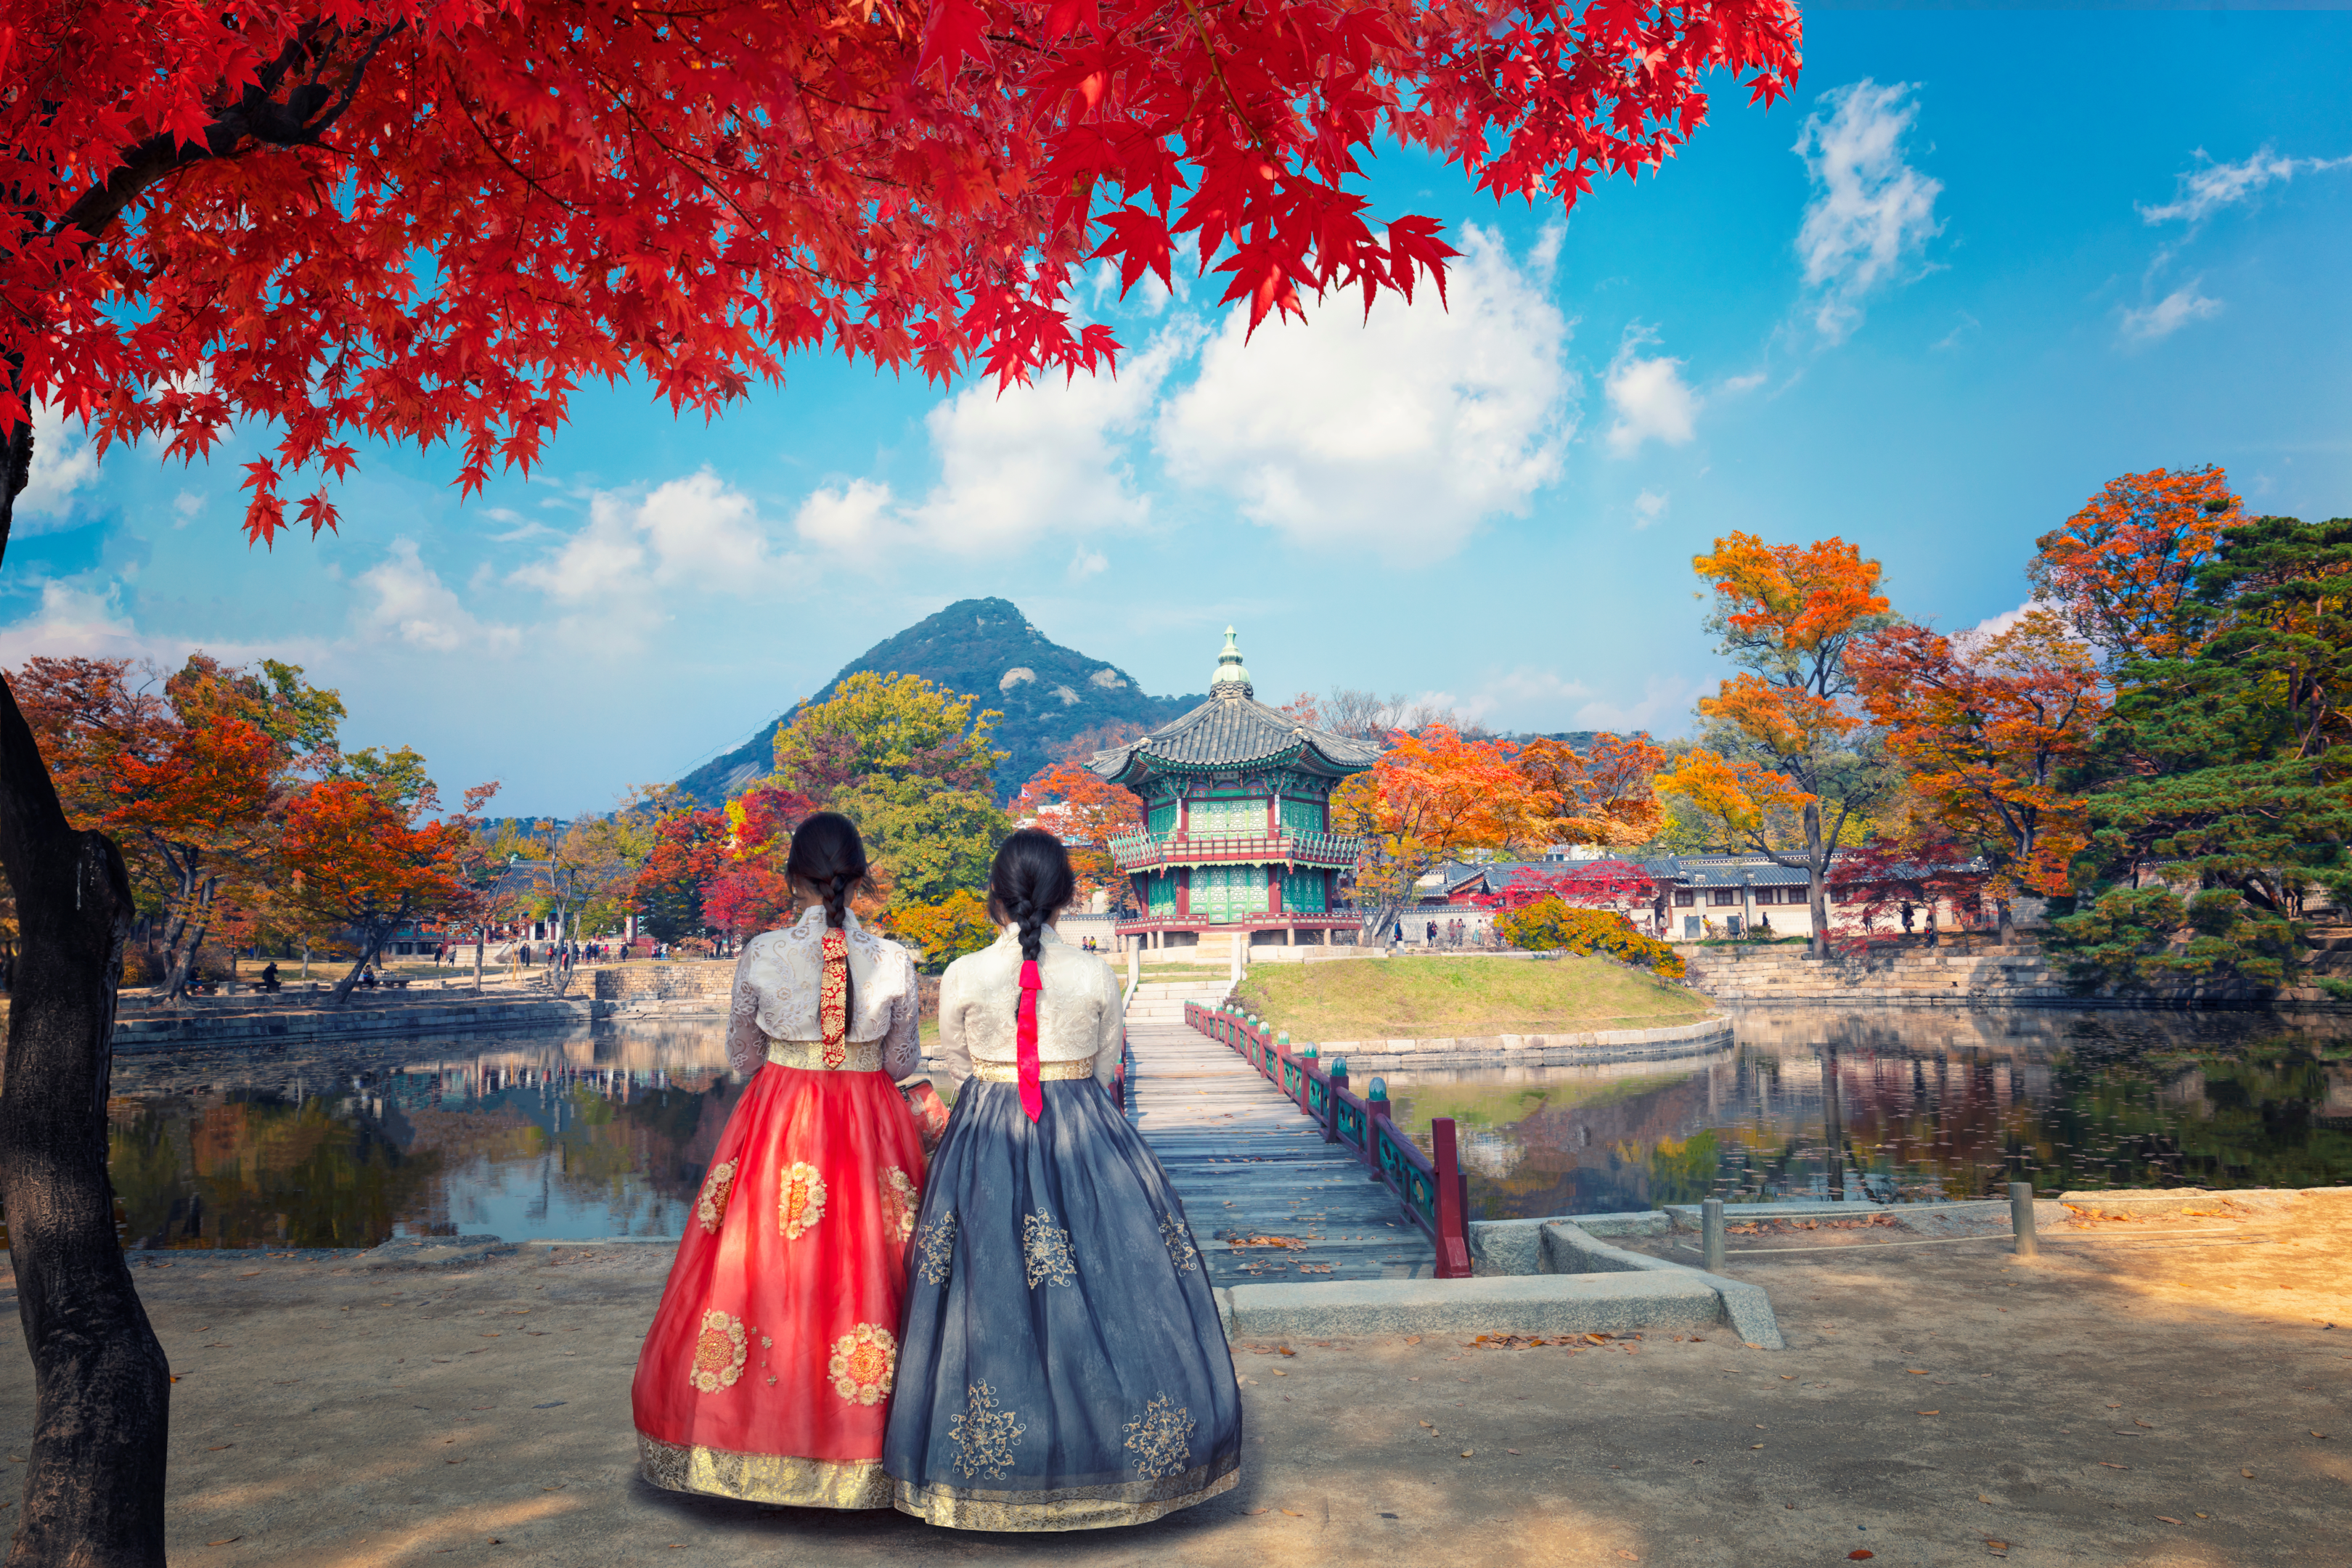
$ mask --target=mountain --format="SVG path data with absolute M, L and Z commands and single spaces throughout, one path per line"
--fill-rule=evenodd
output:
M 1007 801 L 1059 750 L 1085 732 L 1124 722 L 1154 729 L 1206 700 L 1206 695 L 1156 697 L 1146 694 L 1124 670 L 1048 640 L 1011 602 L 999 598 L 961 600 L 871 647 L 840 671 L 812 701 L 823 701 L 850 675 L 861 671 L 913 674 L 979 700 L 978 707 L 1004 714 L 992 733 L 996 746 L 1011 753 L 995 774 L 999 798 Z M 677 781 L 679 788 L 703 805 L 716 805 L 772 769 L 774 736 L 793 717 L 787 711 L 742 746 L 713 760 Z

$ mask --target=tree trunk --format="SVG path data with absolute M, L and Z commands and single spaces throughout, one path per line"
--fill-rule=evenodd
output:
M 1825 958 L 1830 952 L 1826 878 L 1827 859 L 1822 840 L 1821 814 L 1818 801 L 1808 801 L 1802 810 L 1802 824 L 1806 837 L 1809 877 L 1809 890 L 1812 933 L 1810 952 L 1817 958 Z
M 362 974 L 376 958 L 386 936 L 400 922 L 396 920 L 389 923 L 371 924 L 366 927 L 367 940 L 357 961 L 331 994 L 331 1005 L 338 1007 L 346 1005 L 351 993 Z
M 6 1217 L 21 1318 L 37 1380 L 34 1424 L 9 1568 L 55 1564 L 96 1568 L 163 1563 L 169 1364 L 145 1314 L 114 1228 L 106 1118 L 116 994 L 133 906 L 122 858 L 105 836 L 71 829 L 13 693 L 0 679 L 0 859 L 17 896 L 23 951 L 15 987 L 0 1096 L 0 1206 Z

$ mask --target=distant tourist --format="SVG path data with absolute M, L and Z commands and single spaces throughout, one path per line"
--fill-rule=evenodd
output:
M 274 961 L 267 964 L 261 973 L 259 988 L 262 992 L 273 994 L 279 992 L 280 984 L 278 967 Z
M 373 988 L 377 986 L 378 981 L 373 966 L 363 967 L 358 984 L 364 988 Z

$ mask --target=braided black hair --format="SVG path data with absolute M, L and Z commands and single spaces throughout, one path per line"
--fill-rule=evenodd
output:
M 856 826 L 845 816 L 835 812 L 819 812 L 805 819 L 793 833 L 786 866 L 787 876 L 795 885 L 819 900 L 825 910 L 825 924 L 832 929 L 845 928 L 848 899 L 855 893 L 872 890 L 867 858 Z M 854 981 L 845 1002 L 854 1018 Z
M 1042 950 L 1042 931 L 1075 896 L 1075 878 L 1066 850 L 1057 837 L 1042 829 L 1023 828 L 1009 836 L 998 851 L 991 870 L 990 913 L 999 921 L 1017 925 L 1024 959 L 1037 961 Z

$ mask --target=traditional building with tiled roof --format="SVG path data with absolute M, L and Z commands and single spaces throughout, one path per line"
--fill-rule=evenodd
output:
M 1328 942 L 1334 932 L 1355 931 L 1359 919 L 1340 907 L 1339 879 L 1356 866 L 1360 839 L 1329 833 L 1329 795 L 1339 782 L 1372 766 L 1380 753 L 1375 746 L 1307 725 L 1257 700 L 1230 626 L 1207 702 L 1137 741 L 1096 754 L 1088 764 L 1097 774 L 1133 792 L 1142 802 L 1147 831 L 1112 839 L 1107 847 L 1118 868 L 1131 877 L 1139 917 L 1119 922 L 1119 933 L 1154 946 L 1190 946 L 1212 932 L 1247 933 L 1247 941 L 1292 943 Z

